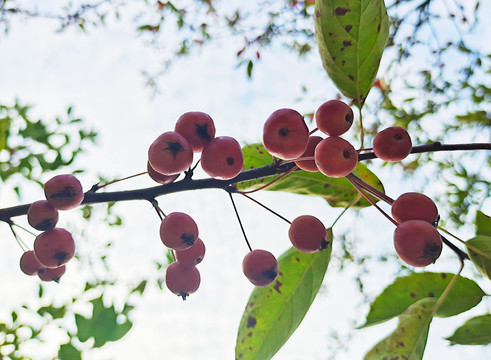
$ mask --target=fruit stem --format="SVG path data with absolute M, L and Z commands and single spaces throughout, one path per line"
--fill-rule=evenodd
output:
M 158 203 L 158 202 L 155 198 L 150 200 L 149 200 L 153 207 L 156 211 L 158 216 L 159 216 L 160 220 L 163 220 L 166 216 L 165 214 L 159 206 Z
M 29 250 L 29 248 L 20 238 L 15 231 L 13 227 L 15 224 L 11 221 L 8 223 L 16 241 L 24 253 L 25 252 Z
M 346 177 L 350 182 L 367 201 L 379 211 L 390 221 L 396 226 L 400 225 L 390 216 L 373 201 L 368 195 L 364 193 L 364 189 L 355 181 L 351 179 L 353 178 L 347 177 L 350 175 L 346 176 Z
M 91 190 L 95 192 L 109 185 L 126 180 L 136 177 L 146 174 L 147 174 L 146 170 L 145 172 L 143 172 L 132 175 L 119 179 L 114 180 L 101 185 L 99 184 L 95 184 L 92 188 Z
M 271 185 L 285 177 L 298 169 L 298 166 L 293 166 L 293 167 L 284 173 L 279 176 L 268 183 L 265 184 L 258 188 L 252 190 L 246 191 L 237 191 L 238 193 L 243 194 L 248 194 L 253 193 L 266 188 Z
M 330 228 L 333 228 L 334 226 L 337 222 L 348 209 L 359 200 L 362 196 L 359 192 L 358 194 L 343 210 L 337 217 L 331 225 Z
M 243 235 L 247 245 L 250 251 L 252 251 L 252 248 L 249 242 L 247 237 L 242 223 L 236 206 L 231 192 L 228 192 L 229 196 L 231 201 L 236 215 L 241 229 Z
M 372 186 L 364 181 L 353 173 L 349 173 L 346 177 L 349 181 L 350 179 L 354 181 L 360 186 L 371 194 L 380 199 L 391 205 L 394 201 L 393 199 L 388 196 Z
M 460 259 L 460 268 L 457 274 L 455 274 L 435 304 L 432 310 L 432 316 L 434 316 L 443 302 L 447 297 L 449 293 L 455 284 L 462 271 L 464 267 L 464 263 L 462 259 Z
M 309 136 L 316 132 L 318 129 L 317 127 L 315 128 L 309 132 Z
M 263 204 L 257 200 L 242 192 L 237 192 L 240 194 L 259 205 L 265 209 L 269 211 L 283 220 L 289 224 L 291 224 L 291 221 L 290 221 L 270 208 Z
M 363 125 L 362 116 L 361 105 L 357 105 L 358 109 L 360 126 L 360 149 L 362 149 L 364 145 L 364 129 Z

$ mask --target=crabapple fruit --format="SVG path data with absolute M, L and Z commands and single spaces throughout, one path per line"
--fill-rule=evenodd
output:
M 54 176 L 44 184 L 44 191 L 47 201 L 54 207 L 59 210 L 67 210 L 72 209 L 80 205 L 84 199 L 84 195 L 81 183 L 75 176 L 68 174 Z
M 315 112 L 315 117 L 317 128 L 326 134 L 332 136 L 338 136 L 347 132 L 352 125 L 354 117 L 352 109 L 346 104 L 339 100 L 329 100 L 321 105 Z
M 42 270 L 38 273 L 39 278 L 43 281 L 50 281 L 59 282 L 60 279 L 64 274 L 66 270 L 65 264 L 61 266 L 56 268 L 46 268 Z
M 75 245 L 74 240 L 70 232 L 62 228 L 55 228 L 50 230 L 49 230 L 42 233 L 37 236 L 34 242 L 34 253 L 39 262 L 44 266 L 48 268 L 56 268 L 66 263 L 74 256 L 75 250 Z
M 183 298 L 183 300 L 186 300 L 186 297 L 195 292 L 198 288 L 200 284 L 200 273 L 196 267 L 189 267 L 184 265 L 179 262 L 172 262 L 167 268 L 165 276 L 166 285 L 171 292 Z
M 438 210 L 432 199 L 423 194 L 415 192 L 407 192 L 398 197 L 392 204 L 391 212 L 393 217 L 399 224 L 409 220 L 423 220 L 433 225 L 438 220 Z
M 329 177 L 339 178 L 348 175 L 356 166 L 358 162 L 358 153 L 350 143 L 346 140 L 336 136 L 331 136 L 321 141 L 316 147 L 314 154 L 315 162 L 320 172 Z
M 24 252 L 20 259 L 20 267 L 22 271 L 23 272 L 28 275 L 35 275 L 37 274 L 45 268 L 38 260 L 35 256 L 33 249 L 28 251 Z
M 289 230 L 289 237 L 294 247 L 298 250 L 305 253 L 312 253 L 325 248 L 328 244 L 326 240 L 327 234 L 327 230 L 321 221 L 316 217 L 309 215 L 304 215 L 298 217 L 292 221 Z
M 272 155 L 285 160 L 291 160 L 297 158 L 302 155 L 307 147 L 309 136 L 309 131 L 302 115 L 294 110 L 285 108 L 274 111 L 265 122 L 263 129 L 263 143 L 266 150 Z
M 49 230 L 55 227 L 58 221 L 58 211 L 49 201 L 45 200 L 40 200 L 32 203 L 28 210 L 27 215 L 27 219 L 29 224 L 34 228 L 41 231 Z
M 186 170 L 191 166 L 193 159 L 193 152 L 191 147 L 187 140 L 179 133 L 173 131 L 169 131 L 159 135 L 150 146 L 148 150 L 148 159 L 152 168 L 159 173 L 166 175 L 173 175 L 178 174 Z
M 171 183 L 176 180 L 179 176 L 179 174 L 169 175 L 165 175 L 160 173 L 156 171 L 151 167 L 150 162 L 147 161 L 147 172 L 151 179 L 158 183 L 163 184 L 163 185 Z
M 198 229 L 197 225 L 190 215 L 180 212 L 174 212 L 167 215 L 162 221 L 160 227 L 160 237 L 164 245 L 175 250 L 184 250 L 189 248 L 194 245 L 198 236 Z
M 189 248 L 184 250 L 176 251 L 175 252 L 176 261 L 186 266 L 195 266 L 200 263 L 203 259 L 205 254 L 205 246 L 203 242 L 200 238 L 197 238 L 195 244 Z
M 393 162 L 399 161 L 407 157 L 412 149 L 412 141 L 406 129 L 398 126 L 394 126 L 385 129 L 376 134 L 373 141 L 373 150 L 376 156 L 381 159 L 386 161 Z
M 220 136 L 215 138 L 205 145 L 202 151 L 201 158 L 201 167 L 211 177 L 225 180 L 234 178 L 236 176 L 242 171 L 244 162 L 243 154 L 239 143 L 234 138 L 227 136 Z
M 395 249 L 398 255 L 403 261 L 409 265 L 417 267 L 423 267 L 435 262 L 440 255 L 442 250 L 442 240 L 440 235 L 434 227 L 426 221 L 420 220 L 410 220 L 402 223 L 397 226 L 394 233 L 394 243 Z
M 294 162 L 300 169 L 311 172 L 318 172 L 319 170 L 315 164 L 314 155 L 315 148 L 319 142 L 323 141 L 323 137 L 311 135 L 309 138 L 307 147 L 304 153 L 300 156 L 301 158 L 308 157 L 312 157 L 312 160 L 298 160 Z
M 275 280 L 279 273 L 277 260 L 273 254 L 265 250 L 256 249 L 251 251 L 244 257 L 242 265 L 243 273 L 252 284 L 259 287 L 264 287 L 270 285 Z
M 212 140 L 215 136 L 215 127 L 213 119 L 207 114 L 203 112 L 187 112 L 180 116 L 175 125 L 175 131 L 182 135 L 189 143 L 192 148 L 193 152 L 201 152 L 204 146 Z

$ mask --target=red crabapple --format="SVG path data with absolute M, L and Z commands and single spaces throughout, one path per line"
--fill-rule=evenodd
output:
M 58 210 L 46 200 L 40 200 L 32 203 L 28 210 L 27 215 L 27 219 L 29 224 L 34 228 L 41 231 L 49 230 L 55 227 L 57 223 L 58 219 Z
M 171 175 L 164 175 L 156 171 L 151 167 L 150 162 L 147 161 L 147 172 L 151 179 L 152 179 L 156 182 L 164 185 L 167 184 L 171 183 L 176 180 L 179 176 L 179 174 Z
M 160 237 L 164 245 L 175 250 L 184 250 L 194 245 L 198 236 L 198 227 L 194 220 L 187 214 L 180 212 L 174 212 L 167 215 L 162 221 L 160 227 Z
M 440 255 L 442 250 L 442 240 L 440 235 L 434 227 L 426 221 L 420 220 L 410 220 L 402 223 L 397 226 L 394 233 L 394 244 L 396 252 L 403 261 L 409 265 L 417 267 L 423 267 L 435 262 Z
M 392 205 L 391 211 L 394 219 L 399 223 L 401 223 L 410 220 L 422 220 L 432 224 L 436 223 L 438 216 L 438 210 L 432 199 L 423 194 L 415 192 L 409 192 L 403 194 L 396 199 Z
M 352 124 L 354 117 L 352 109 L 348 105 L 341 101 L 337 100 L 329 100 L 321 105 L 315 112 L 315 117 L 317 128 L 326 134 L 332 136 L 338 136 L 343 134 L 348 131 Z
M 20 267 L 22 271 L 23 272 L 28 275 L 37 275 L 39 271 L 41 271 L 46 268 L 38 261 L 38 260 L 35 256 L 33 249 L 28 251 L 24 252 L 20 259 Z
M 61 266 L 56 268 L 46 268 L 38 273 L 39 278 L 43 281 L 47 281 L 48 282 L 50 281 L 59 282 L 60 278 L 64 275 L 66 269 L 65 264 Z
M 297 158 L 302 155 L 307 147 L 309 135 L 309 131 L 301 114 L 294 110 L 290 109 L 280 109 L 273 112 L 265 122 L 263 130 L 263 144 L 267 151 L 274 156 L 286 160 L 291 160 Z
M 194 152 L 201 152 L 204 146 L 215 137 L 215 127 L 213 119 L 207 114 L 203 112 L 187 112 L 180 116 L 175 125 L 175 131 L 184 136 L 191 146 Z
M 44 191 L 47 201 L 54 207 L 59 210 L 67 210 L 72 209 L 80 205 L 84 199 L 84 195 L 81 183 L 79 181 L 75 176 L 68 174 L 54 176 L 44 184 Z
M 186 266 L 195 266 L 200 263 L 203 259 L 205 254 L 205 246 L 203 241 L 198 237 L 194 245 L 187 249 L 178 251 L 175 251 L 176 261 Z
M 256 249 L 256 250 L 251 251 L 244 257 L 242 266 L 244 274 L 250 282 L 256 286 L 263 287 L 270 285 L 275 280 L 279 273 L 277 261 L 273 254 L 265 250 Z
M 198 288 L 200 284 L 200 273 L 196 267 L 189 267 L 184 265 L 179 262 L 173 262 L 167 267 L 166 272 L 165 278 L 166 284 L 169 290 L 173 293 L 180 296 L 186 301 L 186 297 L 195 292 Z
M 48 268 L 56 268 L 66 263 L 74 256 L 75 250 L 75 244 L 71 233 L 64 229 L 60 228 L 55 228 L 50 230 L 49 230 L 42 233 L 37 236 L 34 242 L 34 253 L 39 262 L 44 266 Z
M 394 126 L 385 129 L 376 134 L 373 141 L 373 151 L 377 157 L 386 161 L 395 162 L 404 159 L 412 151 L 412 141 L 406 129 L 398 126 Z
M 178 133 L 173 131 L 169 131 L 159 135 L 150 146 L 148 152 L 148 159 L 152 168 L 158 172 L 165 175 L 173 175 L 178 174 L 186 170 L 191 166 L 193 159 L 193 152 L 191 147 L 186 139 Z
M 301 158 L 308 157 L 312 157 L 312 160 L 298 160 L 294 162 L 300 169 L 311 172 L 318 172 L 319 170 L 316 165 L 314 158 L 313 160 L 315 148 L 319 142 L 323 140 L 323 137 L 311 135 L 309 138 L 307 147 L 304 153 L 300 156 Z
M 321 221 L 316 217 L 309 215 L 304 215 L 298 217 L 292 221 L 289 230 L 289 237 L 294 247 L 298 250 L 305 253 L 312 253 L 324 249 L 328 244 L 326 239 L 327 235 L 327 230 Z
M 211 177 L 226 180 L 234 178 L 236 176 L 242 171 L 244 162 L 243 154 L 239 143 L 234 138 L 227 136 L 219 136 L 210 141 L 207 145 L 204 146 L 201 156 L 201 165 L 203 170 Z
M 315 162 L 320 172 L 329 177 L 339 178 L 348 175 L 356 166 L 358 162 L 358 153 L 348 141 L 336 136 L 331 136 L 321 141 L 316 147 L 314 154 Z

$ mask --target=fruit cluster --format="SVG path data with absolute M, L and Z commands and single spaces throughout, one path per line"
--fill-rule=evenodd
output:
M 75 242 L 70 232 L 62 228 L 56 227 L 59 218 L 58 210 L 67 210 L 72 209 L 80 205 L 84 198 L 82 187 L 78 179 L 72 175 L 65 174 L 56 176 L 47 181 L 44 185 L 44 192 L 47 200 L 39 200 L 30 205 L 27 215 L 28 223 L 35 229 L 43 232 L 35 238 L 33 249 L 24 252 L 20 260 L 20 267 L 23 272 L 28 275 L 38 275 L 41 280 L 46 281 L 58 281 L 65 272 L 65 264 L 75 255 Z
M 352 173 L 358 162 L 358 153 L 366 149 L 357 150 L 346 140 L 341 137 L 353 124 L 354 116 L 351 107 L 339 100 L 331 100 L 322 104 L 315 112 L 316 128 L 310 131 L 302 115 L 292 109 L 285 108 L 274 111 L 265 122 L 263 130 L 263 147 L 275 158 L 275 162 L 291 162 L 295 165 L 292 170 L 300 169 L 311 172 L 320 172 L 326 176 L 336 178 L 347 177 L 363 196 L 367 196 Z M 155 181 L 161 184 L 170 184 L 183 173 L 192 177 L 194 156 L 200 152 L 199 164 L 206 174 L 213 178 L 225 180 L 232 180 L 243 170 L 244 160 L 241 146 L 234 138 L 227 136 L 217 136 L 214 121 L 208 114 L 201 112 L 188 112 L 179 117 L 173 131 L 164 132 L 153 141 L 148 149 L 147 173 Z M 73 175 L 59 175 L 46 182 L 44 188 L 46 199 L 34 202 L 28 210 L 28 221 L 36 230 L 44 231 L 34 240 L 34 250 L 25 252 L 21 259 L 21 268 L 27 275 L 39 275 L 42 280 L 58 280 L 65 272 L 65 263 L 74 256 L 75 246 L 72 236 L 68 231 L 55 227 L 58 220 L 58 210 L 68 210 L 76 207 L 82 203 L 84 196 L 80 183 Z M 442 248 L 442 239 L 435 227 L 438 220 L 438 211 L 433 201 L 423 194 L 407 192 L 391 203 L 393 219 L 388 216 L 396 226 L 394 237 L 394 246 L 399 257 L 408 264 L 414 266 L 425 266 L 434 262 L 440 255 Z M 165 278 L 168 289 L 184 299 L 197 290 L 200 284 L 200 274 L 196 266 L 202 261 L 205 253 L 205 245 L 199 237 L 198 226 L 190 215 L 180 212 L 173 212 L 165 215 L 155 201 L 154 205 L 161 218 L 160 235 L 162 243 L 170 250 L 175 261 L 168 266 Z M 292 246 L 304 253 L 312 253 L 325 249 L 328 245 L 328 231 L 319 219 L 310 215 L 300 215 L 290 223 L 288 234 Z M 246 239 L 250 252 L 243 258 L 242 269 L 247 279 L 256 286 L 267 286 L 274 282 L 279 273 L 277 260 L 273 254 L 263 249 L 252 249 Z M 394 126 L 381 131 L 374 138 L 373 151 L 376 156 L 387 161 L 400 161 L 410 153 L 412 148 L 411 140 L 406 130 L 400 127 Z M 311 135 L 319 129 L 325 136 Z

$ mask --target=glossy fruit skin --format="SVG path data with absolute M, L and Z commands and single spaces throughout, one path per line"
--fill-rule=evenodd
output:
M 212 140 L 215 136 L 216 131 L 213 119 L 207 114 L 203 112 L 187 112 L 180 116 L 175 125 L 175 131 L 179 133 L 186 138 L 192 148 L 193 152 L 201 152 L 204 146 Z
M 331 136 L 321 141 L 316 147 L 314 154 L 315 162 L 320 172 L 329 177 L 338 178 L 348 175 L 356 166 L 358 162 L 358 153 L 350 143 L 346 140 L 336 136 Z
M 200 273 L 196 267 L 189 267 L 182 264 L 178 262 L 172 262 L 167 268 L 165 277 L 166 285 L 171 292 L 183 298 L 183 300 L 186 300 L 186 297 L 195 292 L 199 288 L 200 282 Z
M 81 204 L 84 198 L 84 195 L 81 183 L 75 176 L 68 174 L 54 176 L 44 184 L 44 191 L 47 201 L 55 208 L 59 210 L 67 210 L 75 208 Z
M 39 262 L 44 266 L 48 268 L 56 268 L 66 263 L 74 256 L 75 250 L 75 245 L 74 240 L 70 232 L 62 228 L 56 228 L 43 232 L 37 236 L 34 242 L 34 253 Z
M 150 146 L 148 152 L 148 159 L 152 168 L 159 173 L 166 175 L 176 175 L 186 170 L 191 166 L 193 159 L 193 152 L 191 147 L 186 139 L 178 133 L 173 131 L 169 131 L 159 135 Z
M 393 162 L 401 161 L 408 156 L 412 149 L 412 141 L 406 129 L 398 126 L 394 126 L 385 129 L 376 134 L 373 141 L 373 151 L 377 157 L 386 161 Z
M 231 179 L 238 175 L 243 169 L 244 160 L 242 150 L 240 144 L 234 138 L 227 136 L 219 136 L 210 141 L 203 149 L 201 156 L 201 167 L 208 175 L 214 178 L 226 180 Z
M 20 259 L 20 265 L 21 271 L 28 275 L 37 275 L 39 271 L 41 271 L 46 268 L 36 259 L 33 249 L 28 251 L 24 252 Z
M 391 212 L 393 217 L 399 224 L 411 220 L 423 220 L 433 225 L 438 220 L 438 210 L 432 199 L 423 194 L 415 192 L 407 192 L 397 198 L 392 205 Z
M 184 250 L 189 248 L 195 244 L 199 234 L 197 225 L 193 219 L 187 214 L 180 212 L 174 212 L 167 215 L 162 221 L 160 227 L 160 237 L 164 245 L 175 250 Z
M 58 210 L 51 205 L 47 200 L 39 200 L 32 203 L 28 210 L 27 215 L 27 219 L 29 224 L 34 228 L 41 231 L 49 230 L 55 227 L 58 221 L 59 216 L 58 214 Z
M 265 122 L 263 129 L 263 144 L 267 151 L 272 155 L 285 160 L 291 160 L 297 158 L 302 155 L 307 147 L 309 135 L 309 131 L 301 114 L 294 110 L 285 108 L 274 111 Z
M 326 240 L 327 234 L 327 230 L 321 221 L 316 217 L 309 215 L 303 215 L 294 219 L 291 224 L 289 230 L 289 238 L 295 248 L 300 251 L 306 253 L 313 253 L 323 249 L 329 244 Z
M 409 220 L 398 225 L 394 233 L 394 244 L 396 252 L 403 261 L 409 265 L 417 267 L 423 267 L 435 262 L 440 255 L 442 250 L 442 240 L 440 235 L 434 227 L 426 221 L 420 220 Z
M 315 117 L 317 128 L 326 134 L 332 136 L 338 136 L 347 132 L 353 124 L 354 116 L 352 109 L 348 105 L 341 101 L 337 100 L 329 100 L 321 105 L 316 111 Z
M 273 254 L 265 250 L 258 249 L 251 251 L 244 257 L 242 266 L 244 274 L 251 283 L 259 287 L 264 287 L 269 285 L 274 282 L 279 273 L 277 261 Z
M 203 242 L 200 238 L 197 238 L 195 244 L 189 248 L 184 250 L 176 251 L 175 252 L 176 261 L 180 263 L 185 266 L 192 267 L 190 266 L 195 266 L 200 263 L 203 259 L 206 251 L 205 246 Z
M 63 265 L 57 268 L 46 268 L 38 273 L 39 278 L 43 281 L 49 282 L 50 281 L 59 282 L 60 278 L 65 274 L 66 269 L 65 265 Z
M 311 135 L 309 138 L 307 147 L 304 153 L 299 157 L 314 157 L 315 148 L 319 142 L 320 142 L 324 139 L 320 136 Z M 295 163 L 300 169 L 311 172 L 318 172 L 319 170 L 316 164 L 314 159 L 310 160 L 303 160 L 295 161 Z
M 179 174 L 171 175 L 164 175 L 154 170 L 151 166 L 149 162 L 147 162 L 147 172 L 151 179 L 160 184 L 165 185 L 174 182 L 179 176 Z

